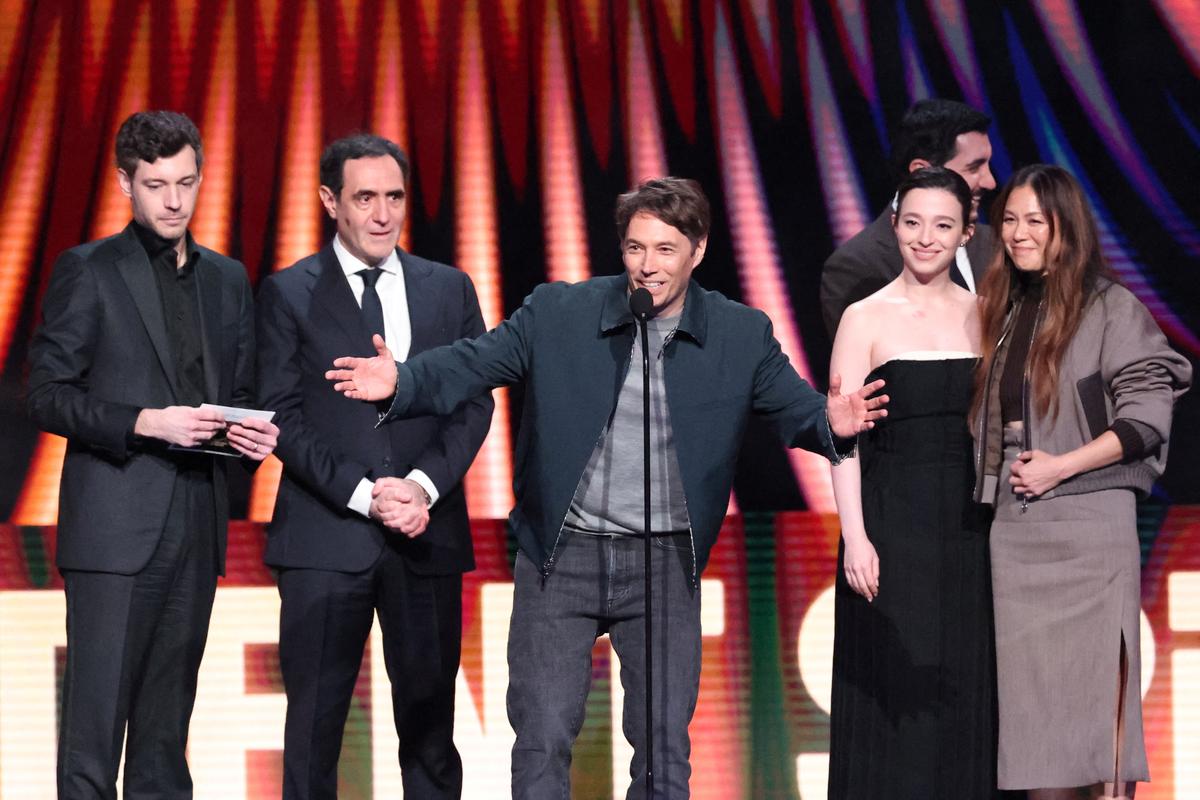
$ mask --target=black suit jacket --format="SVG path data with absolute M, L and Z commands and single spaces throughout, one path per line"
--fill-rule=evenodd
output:
M 281 433 L 276 452 L 285 467 L 268 536 L 265 560 L 271 566 L 316 568 L 350 572 L 365 570 L 375 562 L 385 544 L 400 550 L 413 570 L 425 574 L 449 574 L 473 569 L 474 559 L 462 479 L 488 432 L 493 406 L 491 394 L 482 394 L 449 416 L 425 416 L 379 427 L 376 406 L 343 397 L 323 376 L 336 357 L 348 355 L 372 356 L 375 352 L 355 298 L 330 244 L 321 251 L 263 280 L 258 297 L 259 401 L 262 407 L 275 410 Z M 406 288 L 412 335 L 410 355 L 482 333 L 484 328 L 476 295 L 469 277 L 462 271 L 398 251 Z M 425 472 L 440 492 L 425 533 L 412 541 L 346 508 L 355 489 L 363 477 L 405 476 L 414 467 Z
M 164 528 L 179 456 L 160 441 L 136 441 L 131 432 L 141 409 L 179 405 L 174 364 L 164 318 L 163 306 L 150 262 L 131 225 L 121 233 L 67 250 L 58 258 L 42 304 L 42 323 L 31 344 L 28 412 L 40 429 L 68 438 L 60 488 L 57 557 L 58 568 L 135 574 L 150 560 Z M 243 264 L 200 246 L 195 271 L 200 311 L 206 401 L 226 405 L 248 405 L 253 401 L 254 339 L 252 294 Z M 227 458 L 211 457 L 220 564 L 223 571 L 228 508 L 226 484 Z
M 872 223 L 836 249 L 823 266 L 820 291 L 822 313 L 829 335 L 834 337 L 841 317 L 847 306 L 872 294 L 900 275 L 903 267 L 902 257 L 891 221 L 892 209 L 889 205 Z M 989 226 L 977 222 L 974 235 L 966 246 L 977 290 L 988 266 L 993 244 L 993 236 Z

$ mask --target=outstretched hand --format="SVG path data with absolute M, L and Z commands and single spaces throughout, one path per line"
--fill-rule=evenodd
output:
M 376 333 L 372 339 L 377 355 L 369 358 L 359 357 L 340 357 L 334 360 L 333 365 L 335 369 L 328 370 L 325 374 L 326 379 L 334 382 L 334 390 L 343 393 L 347 398 L 369 401 L 377 401 L 386 399 L 394 394 L 397 380 L 397 371 L 395 361 L 383 338 Z
M 827 403 L 827 416 L 830 427 L 834 434 L 842 438 L 851 438 L 874 427 L 875 421 L 887 415 L 887 411 L 883 407 L 889 400 L 888 395 L 871 396 L 884 387 L 885 381 L 881 379 L 865 385 L 857 391 L 848 395 L 841 394 L 841 374 L 831 375 Z

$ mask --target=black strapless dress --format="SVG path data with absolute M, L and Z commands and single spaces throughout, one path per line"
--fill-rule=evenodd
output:
M 851 590 L 844 577 L 841 547 L 836 585 L 829 797 L 839 800 L 883 799 L 910 800 L 991 798 L 996 795 L 995 670 L 986 513 L 971 501 L 973 448 L 967 420 L 975 358 L 951 358 L 940 360 L 891 360 L 873 371 L 867 380 L 886 379 L 889 416 L 860 439 L 864 524 L 880 560 L 880 593 L 871 604 Z

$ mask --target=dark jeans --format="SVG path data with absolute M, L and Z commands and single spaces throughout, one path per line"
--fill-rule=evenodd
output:
M 58 796 L 62 800 L 114 799 L 123 739 L 125 744 L 124 798 L 191 798 L 192 782 L 185 756 L 187 735 L 217 581 L 217 562 L 212 487 L 207 481 L 186 473 L 177 478 L 164 531 L 150 562 L 135 575 L 77 571 L 63 571 L 67 606 L 67 648 L 58 749 Z M 121 535 L 113 530 L 98 535 Z
M 645 798 L 645 716 L 644 541 L 638 538 L 564 534 L 555 568 L 545 581 L 525 554 L 519 552 L 515 566 L 515 593 L 508 648 L 509 675 L 508 714 L 517 736 L 512 755 L 512 787 L 514 800 L 566 800 L 570 797 L 569 774 L 572 745 L 582 726 L 592 672 L 591 653 L 596 638 L 607 631 L 620 661 L 624 692 L 623 731 L 634 750 L 627 799 Z M 691 548 L 687 533 L 653 541 L 652 573 L 655 797 L 687 798 L 690 773 L 688 726 L 696 706 L 701 658 L 700 591 L 691 586 Z
M 381 625 L 384 660 L 392 690 L 393 714 L 399 742 L 398 755 L 405 797 L 452 800 L 462 795 L 462 761 L 453 741 L 455 682 L 460 662 L 462 574 L 426 576 L 411 572 L 403 557 L 386 546 L 374 566 L 362 573 L 350 573 L 313 569 L 283 569 L 278 577 L 281 598 L 280 665 L 288 701 L 285 726 L 283 799 L 288 800 L 320 800 L 337 798 L 339 759 L 345 726 L 366 643 L 377 610 Z M 380 707 L 373 714 L 387 713 Z

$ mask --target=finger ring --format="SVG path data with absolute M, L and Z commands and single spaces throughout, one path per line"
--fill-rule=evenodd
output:
M 260 451 L 259 450 L 259 445 L 256 441 L 253 445 L 253 450 L 256 452 Z

